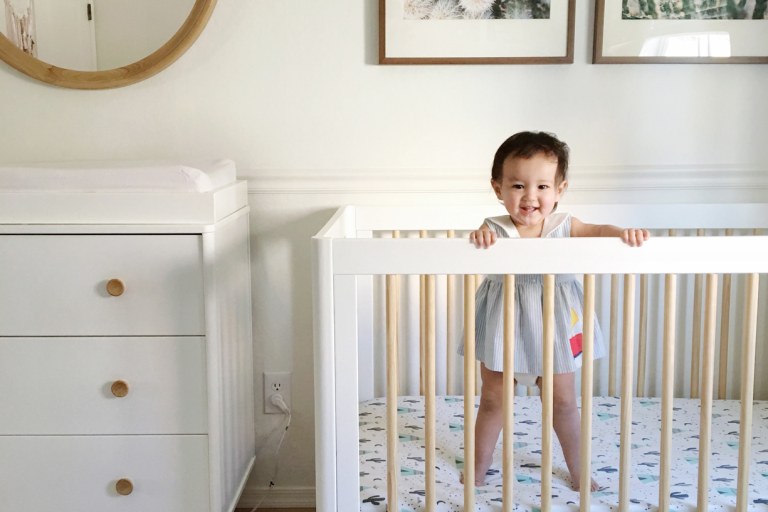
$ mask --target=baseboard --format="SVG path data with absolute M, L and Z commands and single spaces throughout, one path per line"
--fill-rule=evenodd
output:
M 262 487 L 250 486 L 245 488 L 241 496 L 238 508 L 251 508 L 255 507 L 266 508 L 314 508 L 316 505 L 315 492 L 315 487 L 281 487 L 269 489 Z

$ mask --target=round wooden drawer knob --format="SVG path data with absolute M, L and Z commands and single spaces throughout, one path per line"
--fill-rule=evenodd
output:
M 125 286 L 123 282 L 119 279 L 110 279 L 106 285 L 106 289 L 109 295 L 117 297 L 123 294 L 125 290 Z
M 115 488 L 117 493 L 124 496 L 130 495 L 133 491 L 133 483 L 128 479 L 124 478 L 120 479 L 116 482 Z
M 124 397 L 128 394 L 129 390 L 129 386 L 125 381 L 121 380 L 116 380 L 111 386 L 111 390 L 112 394 L 116 397 L 120 397 L 120 398 Z

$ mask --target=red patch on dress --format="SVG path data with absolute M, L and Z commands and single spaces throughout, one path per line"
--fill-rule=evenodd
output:
M 573 356 L 576 358 L 581 355 L 582 351 L 582 333 L 579 333 L 570 338 L 570 343 Z

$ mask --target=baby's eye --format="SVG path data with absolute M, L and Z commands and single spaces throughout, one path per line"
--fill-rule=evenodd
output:
M 545 190 L 549 188 L 549 186 L 547 185 L 540 185 L 538 186 L 539 190 Z
M 513 184 L 512 187 L 514 189 L 521 190 L 525 187 L 521 184 Z

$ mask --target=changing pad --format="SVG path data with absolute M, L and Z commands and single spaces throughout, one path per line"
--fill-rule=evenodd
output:
M 236 165 L 231 159 L 220 159 L 212 161 L 196 162 L 123 161 L 51 164 L 47 163 L 0 166 L 0 231 L 4 233 L 28 232 L 31 225 L 46 225 L 45 232 L 50 232 L 51 226 L 84 225 L 134 225 L 136 230 L 146 233 L 149 225 L 184 225 L 194 232 L 204 229 L 247 206 L 247 181 L 236 179 Z
M 0 191 L 55 191 L 78 192 L 151 192 L 155 191 L 176 192 L 208 192 L 234 182 L 236 178 L 236 170 L 234 162 L 228 159 L 192 163 L 146 162 L 87 162 L 26 164 L 17 166 L 0 167 Z

